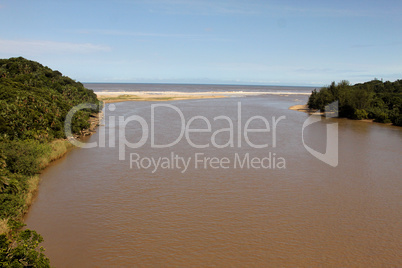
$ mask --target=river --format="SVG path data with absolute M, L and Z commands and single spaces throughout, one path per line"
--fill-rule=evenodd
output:
M 264 95 L 251 97 L 155 102 L 123 102 L 106 105 L 105 120 L 96 133 L 84 141 L 98 145 L 92 149 L 76 148 L 43 171 L 37 197 L 25 219 L 28 228 L 38 231 L 45 239 L 46 254 L 55 267 L 195 267 L 206 266 L 229 267 L 402 267 L 402 235 L 402 128 L 387 125 L 342 119 L 327 118 L 303 128 L 309 114 L 288 110 L 289 105 L 306 103 L 307 96 Z M 314 150 L 325 153 L 327 127 L 331 124 L 338 124 L 338 166 L 330 166 L 308 152 L 303 143 Z M 183 123 L 188 131 L 181 133 Z M 105 146 L 101 146 L 104 136 Z

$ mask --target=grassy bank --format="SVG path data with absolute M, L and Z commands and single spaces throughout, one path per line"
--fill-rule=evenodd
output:
M 1 154 L 0 181 L 0 185 L 1 189 L 0 194 L 1 207 L 0 214 L 0 267 L 50 267 L 50 261 L 44 254 L 44 249 L 38 245 L 44 240 L 39 234 L 32 230 L 20 230 L 23 225 L 23 217 L 27 212 L 34 199 L 38 189 L 40 179 L 37 173 L 45 168 L 53 161 L 60 158 L 68 152 L 73 146 L 66 140 L 55 140 L 50 142 L 42 143 L 30 141 L 4 142 L 0 143 Z
M 2 203 L 2 208 L 0 211 L 0 234 L 4 234 L 8 235 L 10 231 L 9 223 L 17 221 L 22 221 L 23 216 L 28 210 L 33 200 L 39 185 L 39 177 L 37 173 L 47 167 L 53 161 L 60 158 L 68 152 L 74 146 L 66 140 L 56 140 L 48 143 L 24 142 L 19 142 L 1 143 L 0 146 L 4 157 L 2 175 L 2 179 L 3 189 L 6 185 L 8 190 L 1 191 L 0 196 Z M 8 167 L 12 172 L 8 172 L 3 169 Z

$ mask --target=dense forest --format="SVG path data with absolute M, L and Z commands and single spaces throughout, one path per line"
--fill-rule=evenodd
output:
M 402 126 L 402 80 L 397 80 L 393 82 L 388 81 L 384 82 L 376 79 L 368 82 L 351 85 L 346 81 L 342 81 L 337 84 L 334 81 L 330 86 L 325 87 L 318 91 L 314 90 L 308 101 L 308 108 L 315 109 L 324 110 L 325 106 L 335 101 L 338 101 L 339 107 L 339 116 L 357 120 L 364 119 L 374 119 L 375 122 L 387 123 L 391 123 L 398 126 Z
M 64 128 L 64 120 L 68 112 L 72 107 L 81 103 L 93 103 L 101 106 L 94 92 L 85 88 L 82 84 L 62 75 L 59 71 L 55 71 L 36 62 L 19 57 L 20 58 L 0 59 L 0 267 L 49 267 L 49 262 L 38 245 L 42 240 L 41 236 L 32 230 L 21 230 L 22 225 L 22 216 L 26 212 L 39 180 L 37 173 L 51 161 L 59 157 L 65 153 L 70 145 L 65 139 Z M 87 109 L 77 112 L 72 121 L 72 131 L 76 134 L 89 127 L 88 121 L 91 115 L 97 111 Z

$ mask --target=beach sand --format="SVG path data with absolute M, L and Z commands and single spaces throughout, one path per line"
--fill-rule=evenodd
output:
M 304 112 L 310 112 L 312 111 L 308 108 L 307 104 L 303 105 L 294 105 L 288 108 L 291 110 L 294 110 Z
M 306 113 L 311 114 L 321 115 L 322 116 L 326 114 L 323 112 L 319 112 L 318 110 L 314 109 L 309 109 L 307 104 L 303 105 L 294 105 L 288 108 L 291 110 L 293 110 Z
M 196 99 L 217 98 L 236 97 L 253 96 L 270 94 L 275 95 L 300 95 L 311 94 L 309 93 L 283 92 L 215 92 L 181 92 L 151 91 L 119 92 L 104 91 L 100 92 L 96 92 L 98 99 L 103 101 L 107 103 L 129 101 L 168 101 L 175 100 Z

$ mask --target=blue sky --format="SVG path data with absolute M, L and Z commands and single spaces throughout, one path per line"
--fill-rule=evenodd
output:
M 193 83 L 259 84 L 276 85 L 326 85 L 333 81 L 348 80 L 353 83 L 366 81 L 376 78 L 393 81 L 402 78 L 402 0 L 373 1 L 369 0 L 309 1 L 269 1 L 250 0 L 246 1 L 208 1 L 163 0 L 75 1 L 44 1 L 0 0 L 0 58 L 20 56 L 37 61 L 82 82 L 148 82 Z

